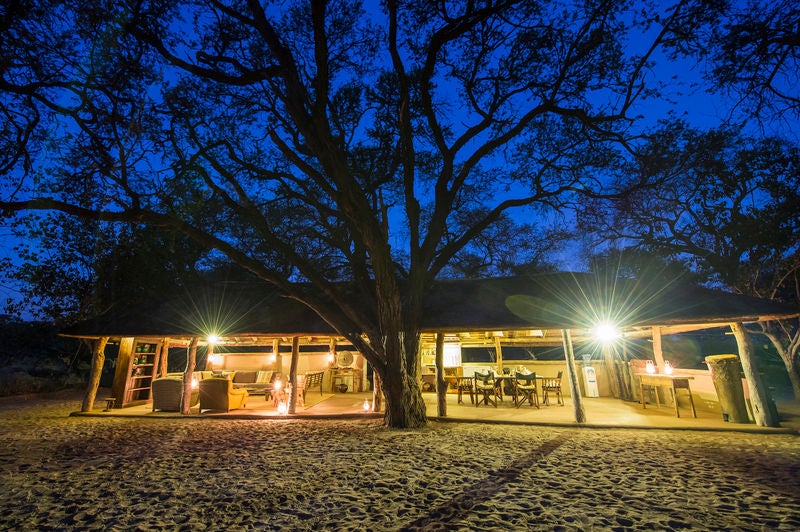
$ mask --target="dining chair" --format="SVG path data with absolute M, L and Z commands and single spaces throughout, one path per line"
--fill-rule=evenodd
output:
M 537 383 L 537 378 L 536 373 L 524 374 L 516 371 L 514 382 L 514 399 L 516 407 L 518 408 L 527 401 L 538 409 L 539 407 Z
M 558 371 L 557 377 L 546 377 L 542 378 L 541 388 L 542 390 L 542 403 L 548 405 L 549 405 L 549 393 L 553 393 L 556 395 L 557 403 L 562 406 L 564 405 L 561 388 L 561 381 L 563 373 L 562 371 Z
M 472 379 L 468 377 L 456 377 L 456 385 L 458 396 L 457 403 L 463 403 L 463 393 L 465 392 L 469 394 L 470 400 L 473 405 L 475 402 L 475 398 L 474 396 Z
M 474 386 L 476 397 L 476 407 L 482 403 L 487 405 L 491 404 L 495 407 L 497 407 L 497 389 L 493 373 L 481 373 L 476 371 L 474 374 Z

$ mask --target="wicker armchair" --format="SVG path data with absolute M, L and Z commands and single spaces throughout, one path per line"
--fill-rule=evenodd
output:
M 182 378 L 168 377 L 154 379 L 151 386 L 152 394 L 152 411 L 181 411 L 181 406 L 183 394 L 183 383 Z
M 231 380 L 224 378 L 213 377 L 200 381 L 199 386 L 200 408 L 201 413 L 206 410 L 228 411 L 245 407 L 249 394 L 245 388 L 235 389 Z

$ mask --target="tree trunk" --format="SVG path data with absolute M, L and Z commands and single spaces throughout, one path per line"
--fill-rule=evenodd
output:
M 382 343 L 385 355 L 388 362 L 384 369 L 387 375 L 381 375 L 386 406 L 384 419 L 387 426 L 394 428 L 417 428 L 425 426 L 427 422 L 426 409 L 421 390 L 417 359 L 418 355 L 419 335 L 415 332 L 409 332 L 396 330 L 391 334 L 387 335 Z
M 767 329 L 767 324 L 760 324 L 764 335 L 768 338 L 775 348 L 782 360 L 786 369 L 792 388 L 794 398 L 800 400 L 800 373 L 798 372 L 797 353 L 800 348 L 800 327 L 798 327 L 796 332 L 791 336 L 788 334 L 783 334 L 785 341 L 782 341 L 781 335 Z M 790 330 L 792 328 L 787 326 L 784 331 Z
M 197 348 L 199 341 L 198 337 L 193 337 L 187 349 L 187 361 L 183 377 L 183 397 L 181 409 L 182 414 L 187 415 L 190 413 L 192 389 L 192 376 L 195 369 Z
M 384 381 L 384 396 L 386 400 L 386 410 L 384 419 L 387 426 L 394 428 L 419 428 L 425 426 L 427 422 L 426 410 L 420 387 L 416 378 L 406 374 L 403 379 Z
M 751 404 L 754 417 L 757 425 L 767 427 L 780 427 L 777 413 L 770 406 L 770 399 L 759 370 L 757 360 L 754 354 L 749 334 L 742 323 L 731 323 L 731 329 L 737 341 L 742 366 L 748 385 Z
M 792 356 L 790 357 L 782 357 L 792 387 L 793 395 L 795 400 L 800 400 L 800 374 L 798 374 L 799 367 L 796 362 L 798 357 Z
M 441 333 L 436 333 L 436 340 L 435 352 L 436 386 L 435 386 L 437 397 L 437 414 L 441 417 L 446 417 L 447 413 L 446 403 L 447 385 L 444 378 L 443 355 L 444 335 Z
M 102 370 L 105 359 L 105 355 L 104 351 L 109 338 L 107 337 L 101 337 L 93 342 L 92 353 L 92 360 L 90 373 L 86 393 L 83 400 L 81 408 L 81 412 L 91 412 L 96 396 L 102 374 Z

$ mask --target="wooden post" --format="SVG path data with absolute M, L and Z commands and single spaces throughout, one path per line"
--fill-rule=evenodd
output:
M 656 369 L 656 373 L 662 374 L 664 370 L 664 361 L 662 345 L 661 326 L 652 326 L 652 333 L 654 362 Z M 666 397 L 660 387 L 655 387 L 653 392 L 659 396 L 659 400 L 664 401 Z M 677 400 L 674 397 L 673 400 Z
M 618 367 L 621 367 L 620 376 L 620 394 L 622 399 L 628 401 L 634 400 L 632 389 L 632 377 L 631 375 L 628 354 L 627 342 L 623 341 L 622 344 L 622 354 L 621 359 L 618 363 Z
M 498 374 L 503 375 L 503 358 L 501 344 L 500 340 L 500 336 L 496 335 L 493 338 L 496 351 L 496 360 L 497 362 Z
M 582 424 L 586 422 L 586 415 L 582 403 L 582 399 L 580 393 L 577 373 L 575 364 L 574 353 L 571 337 L 571 332 L 567 329 L 562 329 L 562 341 L 565 354 L 567 373 L 574 410 L 576 423 Z
M 126 389 L 129 376 L 129 369 L 131 361 L 134 341 L 134 337 L 124 337 L 119 339 L 119 345 L 114 379 L 112 385 L 111 396 L 115 397 L 117 406 L 121 406 L 125 401 Z
M 602 351 L 611 390 L 612 397 L 616 398 L 620 398 L 619 374 L 617 370 L 617 366 L 612 353 L 612 344 L 607 343 L 602 346 Z
M 197 348 L 199 341 L 199 337 L 193 337 L 187 349 L 187 361 L 183 376 L 183 396 L 181 410 L 182 414 L 187 415 L 190 413 L 192 390 L 192 376 L 196 366 L 196 358 Z
M 274 372 L 279 375 L 282 374 L 282 358 L 279 350 L 280 348 L 280 340 L 276 338 L 273 341 L 273 353 L 275 357 L 275 367 Z
M 81 412 L 91 412 L 96 396 L 102 374 L 102 370 L 105 359 L 105 355 L 104 351 L 109 339 L 108 337 L 102 337 L 95 340 L 92 344 L 92 359 L 88 385 L 81 407 Z
M 754 418 L 757 425 L 767 427 L 779 427 L 780 423 L 776 411 L 769 407 L 770 401 L 766 388 L 761 377 L 749 334 L 742 323 L 730 323 L 731 329 L 736 339 L 743 371 L 748 385 L 751 404 Z
M 166 337 L 162 341 L 161 347 L 160 366 L 158 373 L 158 377 L 163 377 L 167 374 L 168 370 L 168 356 L 170 344 L 170 338 Z
M 656 372 L 660 374 L 663 373 L 664 367 L 664 362 L 662 346 L 661 326 L 652 326 L 653 353 L 656 368 Z
M 436 383 L 437 405 L 437 414 L 441 417 L 447 417 L 446 401 L 447 385 L 444 378 L 443 354 L 444 346 L 444 335 L 437 332 L 435 340 L 435 373 Z
M 291 389 L 289 398 L 288 413 L 291 414 L 295 414 L 296 408 L 297 389 L 296 380 L 296 375 L 299 356 L 299 337 L 295 336 L 292 339 L 292 344 L 291 359 L 288 384 L 290 385 Z

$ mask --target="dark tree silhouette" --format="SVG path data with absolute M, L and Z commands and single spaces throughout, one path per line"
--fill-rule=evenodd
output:
M 578 2 L 555 9 L 552 4 L 517 0 L 447 2 L 387 0 L 380 8 L 352 0 L 277 2 L 201 0 L 105 1 L 15 1 L 5 5 L 0 45 L 4 57 L 0 104 L 4 113 L 2 207 L 7 213 L 25 209 L 54 210 L 94 220 L 162 226 L 190 237 L 313 309 L 360 350 L 383 381 L 387 423 L 395 428 L 424 425 L 425 408 L 419 388 L 418 349 L 422 297 L 437 274 L 475 270 L 476 257 L 497 257 L 525 242 L 530 228 L 513 224 L 511 213 L 520 210 L 534 222 L 573 203 L 580 196 L 624 195 L 626 191 L 608 185 L 641 133 L 630 114 L 634 102 L 658 96 L 646 82 L 660 46 L 705 21 L 704 2 L 682 1 L 666 6 L 656 1 L 644 11 L 615 2 Z M 516 261 L 533 262 L 537 255 L 523 253 Z M 314 290 L 303 290 L 296 281 L 306 281 Z

